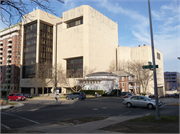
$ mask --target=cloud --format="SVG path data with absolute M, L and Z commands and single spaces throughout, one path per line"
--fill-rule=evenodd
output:
M 180 5 L 178 5 L 178 1 L 174 0 L 176 1 L 169 1 L 170 4 L 162 5 L 159 9 L 153 10 L 151 10 L 153 24 L 154 44 L 157 49 L 163 53 L 164 60 L 165 66 L 165 70 L 172 70 L 176 70 L 176 68 L 172 66 L 176 61 L 177 63 L 177 57 L 179 54 L 180 50 L 178 50 L 178 46 L 180 49 L 178 42 L 180 42 L 180 13 Z M 131 32 L 134 37 L 131 38 L 132 42 L 134 40 L 138 41 L 136 43 L 128 44 L 126 44 L 126 46 L 130 46 L 132 47 L 133 45 L 137 46 L 138 44 L 137 43 L 143 44 L 146 43 L 149 45 L 151 44 L 150 40 L 149 23 L 149 18 L 143 15 L 136 11 L 121 7 L 118 3 L 115 3 L 115 1 L 111 1 L 105 0 L 98 5 L 104 8 L 105 8 L 110 12 L 117 14 L 122 14 L 127 16 L 131 19 L 133 20 L 131 24 Z
M 145 43 L 149 43 L 149 41 L 148 41 L 150 37 L 149 34 L 148 28 L 149 24 L 149 19 L 146 17 L 142 15 L 136 11 L 130 10 L 131 9 L 126 9 L 122 7 L 117 3 L 108 1 L 109 0 L 105 0 L 101 2 L 100 1 L 99 6 L 100 6 L 107 9 L 110 12 L 117 14 L 119 14 L 119 13 L 127 16 L 131 18 L 129 19 L 132 19 L 133 24 L 131 25 L 132 27 L 132 34 L 136 37 L 138 41 L 143 42 L 143 44 Z M 136 44 L 135 46 L 137 46 Z

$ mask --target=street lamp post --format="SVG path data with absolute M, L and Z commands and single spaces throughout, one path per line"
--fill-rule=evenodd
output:
M 150 0 L 148 0 L 149 15 L 149 19 L 150 27 L 151 40 L 152 54 L 153 66 L 154 80 L 154 89 L 155 93 L 156 105 L 156 119 L 159 120 L 160 119 L 159 108 L 158 97 L 157 84 L 156 69 L 155 63 L 154 48 L 153 35 L 152 24 L 151 17 L 150 4 Z

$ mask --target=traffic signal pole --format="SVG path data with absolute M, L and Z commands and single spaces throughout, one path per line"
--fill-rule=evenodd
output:
M 156 68 L 154 52 L 154 48 L 153 35 L 152 25 L 151 16 L 150 1 L 151 0 L 148 0 L 149 15 L 149 19 L 150 27 L 151 40 L 152 54 L 153 67 L 154 81 L 154 90 L 155 94 L 156 106 L 156 119 L 159 120 L 160 119 L 159 108 L 158 98 L 157 83 Z

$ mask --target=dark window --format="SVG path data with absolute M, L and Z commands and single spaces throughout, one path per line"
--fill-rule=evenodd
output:
M 67 28 L 73 27 L 76 26 L 83 24 L 83 18 L 80 18 L 80 19 L 72 21 L 68 23 L 67 24 Z
M 74 58 L 76 59 L 71 59 L 67 60 L 67 78 L 79 78 L 83 77 L 83 58 Z
M 160 59 L 160 55 L 157 51 L 157 59 L 161 60 Z
M 37 22 L 34 22 L 30 24 L 24 26 L 24 42 L 23 59 L 23 78 L 31 78 L 35 77 L 35 70 L 34 72 L 36 65 L 35 67 L 36 59 L 36 49 L 37 33 Z M 17 51 L 16 53 L 19 53 L 20 56 L 20 52 Z

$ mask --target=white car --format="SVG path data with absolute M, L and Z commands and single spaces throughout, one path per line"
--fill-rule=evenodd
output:
M 130 107 L 134 106 L 143 107 L 149 107 L 147 108 L 151 109 L 156 107 L 156 103 L 155 100 L 150 100 L 152 99 L 145 96 L 137 95 L 135 95 L 128 98 L 123 98 L 123 104 L 130 108 Z M 162 105 L 162 104 L 159 100 L 159 106 Z

